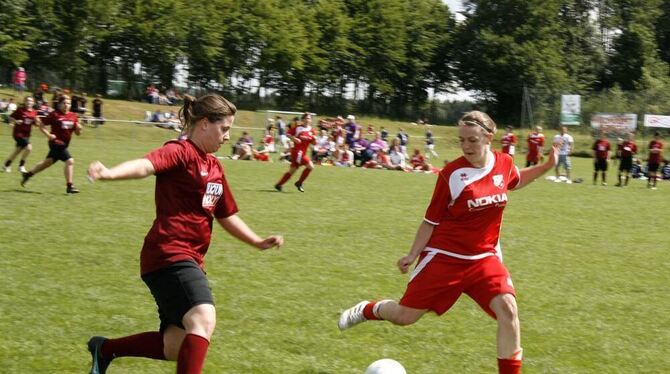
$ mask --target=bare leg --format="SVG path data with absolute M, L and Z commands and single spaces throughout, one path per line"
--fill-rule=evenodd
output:
M 66 183 L 69 185 L 73 183 L 73 177 L 74 159 L 70 157 L 65 163 L 64 171 L 64 175 L 66 180 Z
M 387 300 L 380 303 L 377 314 L 382 319 L 397 325 L 404 326 L 412 324 L 419 320 L 428 310 L 426 309 L 417 309 L 403 306 L 394 301 Z
M 497 337 L 497 353 L 499 358 L 511 358 L 521 350 L 520 339 L 520 326 L 516 301 L 514 296 L 510 294 L 502 294 L 493 298 L 490 304 L 490 308 L 495 312 L 497 319 L 498 326 Z

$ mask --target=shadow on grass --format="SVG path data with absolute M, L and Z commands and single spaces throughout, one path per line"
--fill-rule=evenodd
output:
M 41 192 L 23 189 L 19 189 L 17 188 L 15 189 L 9 189 L 1 191 L 2 192 L 9 192 L 29 194 L 44 194 Z

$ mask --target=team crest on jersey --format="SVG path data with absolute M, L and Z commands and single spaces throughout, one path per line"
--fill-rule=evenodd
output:
M 493 184 L 497 187 L 502 189 L 504 186 L 503 174 L 499 174 L 493 176 Z
M 222 184 L 218 183 L 207 183 L 206 191 L 203 197 L 202 203 L 202 207 L 205 208 L 214 207 L 222 195 L 223 193 L 223 188 Z
M 468 179 L 468 177 L 467 173 L 461 173 L 460 176 L 460 180 L 463 181 L 464 181 Z

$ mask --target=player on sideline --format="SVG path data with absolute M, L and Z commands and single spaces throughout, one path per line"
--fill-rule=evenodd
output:
M 509 154 L 513 159 L 515 153 L 517 141 L 517 137 L 513 132 L 513 126 L 507 126 L 505 135 L 501 139 L 501 149 L 502 153 Z
M 64 172 L 66 181 L 66 193 L 71 194 L 79 193 L 79 191 L 73 184 L 74 160 L 67 149 L 73 133 L 80 136 L 82 128 L 78 122 L 78 118 L 76 114 L 70 111 L 71 98 L 66 95 L 62 95 L 58 98 L 57 105 L 57 109 L 49 114 L 40 124 L 40 129 L 49 139 L 49 152 L 45 159 L 37 164 L 28 172 L 22 172 L 22 176 L 21 185 L 23 186 L 36 174 L 46 169 L 52 165 L 57 161 L 61 161 L 65 162 Z M 50 134 L 44 127 L 48 125 L 52 128 Z
M 544 144 L 544 134 L 542 134 L 542 126 L 536 126 L 533 132 L 528 135 L 527 139 L 527 143 L 528 149 L 526 159 L 526 167 L 537 165 L 542 157 L 542 155 Z
M 97 161 L 90 165 L 88 172 L 90 180 L 108 180 L 137 179 L 156 174 L 156 219 L 145 239 L 140 258 L 141 277 L 151 291 L 158 307 L 160 322 L 160 330 L 113 339 L 96 336 L 89 339 L 88 348 L 92 355 L 92 374 L 104 374 L 113 359 L 128 356 L 177 361 L 177 374 L 201 372 L 216 322 L 216 314 L 211 290 L 203 269 L 203 259 L 209 247 L 214 219 L 232 236 L 261 250 L 282 246 L 282 236 L 269 236 L 264 239 L 255 234 L 237 215 L 238 209 L 225 177 L 223 168 L 213 154 L 229 139 L 229 132 L 233 123 L 236 107 L 221 96 L 209 94 L 196 99 L 187 95 L 179 114 L 187 139 L 170 141 L 140 159 L 128 161 L 109 169 Z
M 617 187 L 626 186 L 628 185 L 630 174 L 633 164 L 633 157 L 637 152 L 637 146 L 634 140 L 634 133 L 628 133 L 627 139 L 620 146 L 619 156 L 620 160 L 619 167 L 618 180 Z M 622 180 L 622 174 L 625 173 L 625 178 L 626 179 Z
M 4 171 L 8 172 L 12 171 L 10 165 L 17 156 L 22 153 L 19 166 L 19 171 L 23 173 L 28 171 L 25 168 L 25 163 L 32 150 L 32 146 L 29 140 L 31 134 L 32 126 L 41 122 L 37 116 L 37 111 L 33 109 L 34 101 L 33 96 L 26 96 L 24 100 L 24 104 L 11 114 L 9 118 L 10 124 L 14 124 L 12 134 L 16 144 L 16 148 L 8 157 L 4 163 Z
M 660 177 L 659 173 L 661 161 L 663 160 L 663 144 L 661 141 L 661 134 L 657 130 L 654 134 L 654 139 L 651 140 L 648 147 L 649 151 L 648 162 L 647 169 L 648 167 L 648 182 L 647 187 L 653 190 L 657 189 L 657 181 Z
M 611 147 L 609 142 L 606 138 L 605 133 L 601 131 L 598 139 L 593 143 L 592 149 L 594 152 L 594 162 L 593 185 L 597 184 L 597 180 L 598 172 L 601 171 L 601 184 L 606 187 L 607 181 L 606 174 L 608 167 L 608 162 L 610 158 L 610 153 Z
M 296 188 L 301 192 L 304 192 L 303 184 L 313 169 L 314 165 L 310 158 L 308 147 L 316 142 L 316 132 L 311 126 L 312 119 L 311 114 L 306 112 L 301 116 L 301 124 L 296 127 L 289 130 L 288 134 L 294 145 L 291 151 L 291 163 L 289 169 L 274 186 L 276 190 L 281 192 L 283 184 L 287 182 L 298 169 L 301 165 L 305 167 L 299 179 L 295 184 Z
M 520 344 L 520 332 L 515 293 L 508 270 L 502 263 L 499 241 L 503 210 L 508 200 L 508 190 L 520 188 L 530 183 L 554 166 L 559 151 L 554 147 L 546 163 L 519 170 L 510 156 L 490 150 L 496 125 L 487 114 L 477 111 L 465 113 L 458 123 L 458 134 L 463 155 L 443 168 L 439 175 L 432 199 L 409 252 L 396 263 L 402 274 L 419 258 L 402 300 L 363 301 L 342 313 L 338 325 L 343 330 L 368 320 L 386 320 L 398 325 L 411 325 L 430 310 L 440 315 L 451 308 L 461 294 L 465 293 L 476 301 L 484 311 L 498 321 L 497 344 L 499 373 L 519 373 L 522 362 L 522 350 Z

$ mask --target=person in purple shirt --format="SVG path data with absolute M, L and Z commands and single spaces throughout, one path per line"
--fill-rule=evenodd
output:
M 351 115 L 347 115 L 347 123 L 345 124 L 346 138 L 346 142 L 353 151 L 355 147 L 354 141 L 358 138 L 357 134 L 359 126 L 355 122 L 355 116 Z
M 371 154 L 376 154 L 379 150 L 383 149 L 384 150 L 388 150 L 388 142 L 384 141 L 379 132 L 375 132 L 375 139 L 369 144 L 368 148 L 371 152 Z
M 361 166 L 371 158 L 369 154 L 368 155 L 369 140 L 362 138 L 355 139 L 353 143 L 355 145 L 351 149 L 354 154 L 354 165 L 357 161 L 361 162 L 358 164 Z

